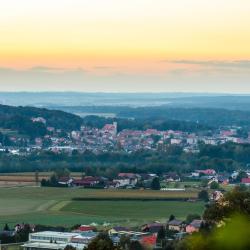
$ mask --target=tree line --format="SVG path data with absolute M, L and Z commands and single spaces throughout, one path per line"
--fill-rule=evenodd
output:
M 86 151 L 82 153 L 75 150 L 72 154 L 66 153 L 55 153 L 51 151 L 36 151 L 26 155 L 13 155 L 7 152 L 0 152 L 0 172 L 13 172 L 46 171 L 52 171 L 59 168 L 64 169 L 66 168 L 74 172 L 80 172 L 84 171 L 88 175 L 95 175 L 111 177 L 115 177 L 118 172 L 149 173 L 153 173 L 160 174 L 168 172 L 176 172 L 180 174 L 189 172 L 198 169 L 205 169 L 210 168 L 214 169 L 218 172 L 230 172 L 241 169 L 247 169 L 250 162 L 250 145 L 228 143 L 216 146 L 206 145 L 200 145 L 200 154 L 194 153 L 190 153 L 184 152 L 179 146 L 169 145 L 165 151 L 150 151 L 144 150 L 131 153 L 121 152 L 107 152 L 96 154 L 90 151 Z

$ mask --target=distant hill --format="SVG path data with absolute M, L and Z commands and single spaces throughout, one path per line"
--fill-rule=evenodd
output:
M 62 107 L 58 107 L 58 108 L 67 112 L 75 113 L 84 116 L 85 114 L 100 115 L 107 117 L 125 118 L 145 121 L 150 119 L 154 124 L 157 121 L 167 121 L 171 120 L 176 122 L 179 121 L 187 122 L 191 125 L 193 123 L 211 127 L 217 128 L 221 126 L 240 126 L 250 128 L 250 110 L 233 110 L 228 109 L 230 105 L 225 103 L 223 108 L 214 108 L 198 107 L 194 108 L 187 105 L 187 107 L 175 107 L 167 105 L 157 106 L 140 107 L 134 108 L 127 106 L 87 106 L 83 107 L 79 106 L 71 107 L 73 106 Z M 112 116 L 108 116 L 111 114 Z
M 21 134 L 27 135 L 31 137 L 41 136 L 45 135 L 47 130 L 46 127 L 53 127 L 58 129 L 62 129 L 66 131 L 75 130 L 80 128 L 82 121 L 82 119 L 76 115 L 56 110 L 51 110 L 32 107 L 17 107 L 4 105 L 0 105 L 0 128 L 14 130 Z M 36 118 L 41 117 L 46 120 L 46 124 L 39 122 L 33 122 L 31 118 Z

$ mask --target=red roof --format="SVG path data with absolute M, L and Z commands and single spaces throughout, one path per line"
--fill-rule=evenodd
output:
M 150 236 L 146 236 L 141 239 L 141 243 L 145 245 L 151 245 L 151 246 L 156 244 L 156 239 L 158 238 L 154 235 Z
M 96 228 L 95 227 L 86 225 L 82 225 L 77 229 L 84 232 L 88 231 L 92 231 Z
M 246 184 L 250 184 L 250 178 L 242 178 L 241 183 Z
M 203 173 L 207 175 L 211 174 L 215 174 L 217 172 L 213 169 L 207 169 L 203 170 L 198 170 L 195 172 L 202 173 Z

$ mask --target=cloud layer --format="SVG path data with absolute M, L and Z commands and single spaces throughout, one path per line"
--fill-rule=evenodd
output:
M 93 92 L 97 91 L 106 92 L 169 92 L 212 92 L 235 93 L 250 93 L 250 60 L 232 61 L 212 61 L 190 60 L 176 60 L 168 61 L 166 60 L 161 71 L 140 72 L 128 71 L 106 66 L 97 66 L 90 69 L 74 68 L 76 69 L 66 69 L 58 67 L 36 66 L 22 70 L 18 70 L 10 68 L 0 68 L 0 91 L 89 91 Z

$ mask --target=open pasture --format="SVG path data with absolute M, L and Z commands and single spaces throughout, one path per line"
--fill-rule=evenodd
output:
M 93 222 L 100 224 L 106 222 L 121 225 L 137 225 L 156 220 L 165 221 L 170 214 L 174 214 L 178 217 L 184 219 L 188 213 L 202 213 L 204 206 L 203 202 L 172 201 L 172 199 L 186 198 L 197 198 L 197 192 L 172 192 L 145 190 L 106 190 L 63 188 L 18 187 L 11 188 L 0 188 L 0 228 L 6 223 L 13 224 L 21 222 L 50 225 L 60 225 L 69 227 L 75 224 L 88 224 Z M 83 200 L 75 200 L 75 198 L 80 198 Z M 169 202 L 163 199 L 171 199 Z M 124 198 L 123 202 L 120 198 Z

